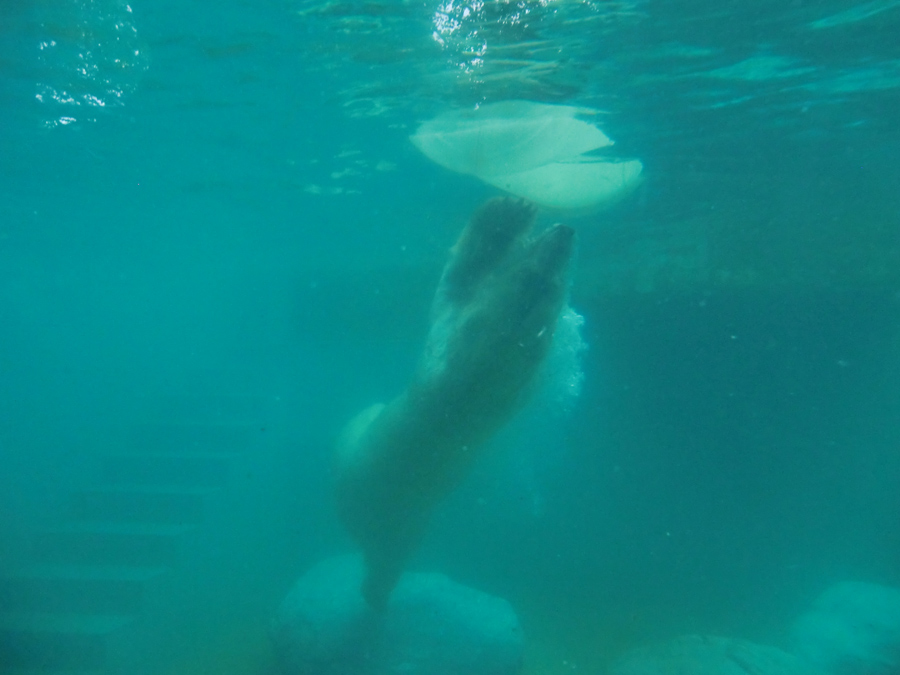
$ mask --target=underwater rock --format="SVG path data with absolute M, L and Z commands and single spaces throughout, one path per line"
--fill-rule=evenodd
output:
M 662 644 L 634 650 L 610 667 L 610 675 L 749 675 L 817 675 L 821 672 L 804 661 L 773 647 L 760 645 L 743 640 L 716 636 L 688 635 Z
M 384 675 L 400 673 L 407 675 L 515 675 L 522 670 L 524 643 L 518 619 L 508 602 L 456 583 L 441 574 L 404 573 L 383 612 L 377 612 L 368 606 L 359 592 L 364 572 L 362 561 L 357 557 L 349 556 L 323 561 L 299 580 L 282 603 L 274 627 L 274 641 L 282 671 L 286 675 Z
M 792 629 L 792 641 L 795 653 L 824 670 L 837 675 L 886 675 L 900 672 L 900 590 L 865 582 L 843 582 L 830 587 L 816 600 L 811 609 L 797 620 Z

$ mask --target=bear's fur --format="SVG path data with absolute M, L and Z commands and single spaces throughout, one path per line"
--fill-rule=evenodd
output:
M 573 254 L 574 231 L 558 224 L 530 239 L 535 209 L 519 200 L 496 198 L 479 208 L 451 251 L 434 299 L 432 323 L 422 358 L 407 390 L 393 401 L 368 408 L 351 421 L 339 438 L 336 456 L 336 495 L 340 518 L 363 551 L 368 571 L 362 594 L 376 609 L 384 606 L 407 561 L 422 536 L 434 506 L 461 481 L 484 443 L 521 407 L 550 348 L 557 319 L 566 301 L 569 262 Z

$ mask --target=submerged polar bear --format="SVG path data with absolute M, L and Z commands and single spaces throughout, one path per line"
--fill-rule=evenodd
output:
M 422 358 L 408 388 L 393 401 L 368 408 L 349 423 L 339 439 L 336 454 L 336 494 L 340 519 L 363 550 L 367 571 L 362 594 L 372 607 L 383 608 L 407 561 L 422 536 L 434 506 L 462 480 L 484 442 L 521 407 L 550 348 L 558 318 L 566 302 L 569 263 L 573 253 L 574 230 L 560 224 L 530 238 L 535 208 L 519 200 L 497 197 L 478 209 L 452 250 L 435 295 L 431 327 Z

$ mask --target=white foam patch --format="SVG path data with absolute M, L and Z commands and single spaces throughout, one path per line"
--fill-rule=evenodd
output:
M 539 399 L 548 406 L 552 412 L 563 413 L 570 411 L 581 392 L 584 379 L 582 363 L 583 354 L 587 349 L 587 344 L 581 335 L 585 318 L 566 304 L 558 319 L 551 351 L 544 364 Z

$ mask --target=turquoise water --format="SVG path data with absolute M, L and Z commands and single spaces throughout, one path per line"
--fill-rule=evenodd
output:
M 439 513 L 415 563 L 513 600 L 536 635 L 577 659 L 596 651 L 598 663 L 633 644 L 698 630 L 778 641 L 784 627 L 829 583 L 849 579 L 900 584 L 900 200 L 896 119 L 900 116 L 900 2 L 793 2 L 522 0 L 518 3 L 237 1 L 210 4 L 105 0 L 5 2 L 0 12 L 0 450 L 9 468 L 0 473 L 1 568 L 23 563 L 32 530 L 61 517 L 69 492 L 88 483 L 105 428 L 140 419 L 158 397 L 186 391 L 259 393 L 276 408 L 257 473 L 279 476 L 277 509 L 261 510 L 259 529 L 291 533 L 279 559 L 247 556 L 244 583 L 265 588 L 253 610 L 263 617 L 294 577 L 315 561 L 349 547 L 331 511 L 329 450 L 342 425 L 367 404 L 394 396 L 409 378 L 427 329 L 429 303 L 448 250 L 472 211 L 497 189 L 428 161 L 408 140 L 419 123 L 450 110 L 515 99 L 593 108 L 592 120 L 615 141 L 613 157 L 641 159 L 644 182 L 621 202 L 597 214 L 539 213 L 540 223 L 564 220 L 579 232 L 571 303 L 584 317 L 583 393 L 564 415 L 539 404 L 495 441 L 496 448 Z

